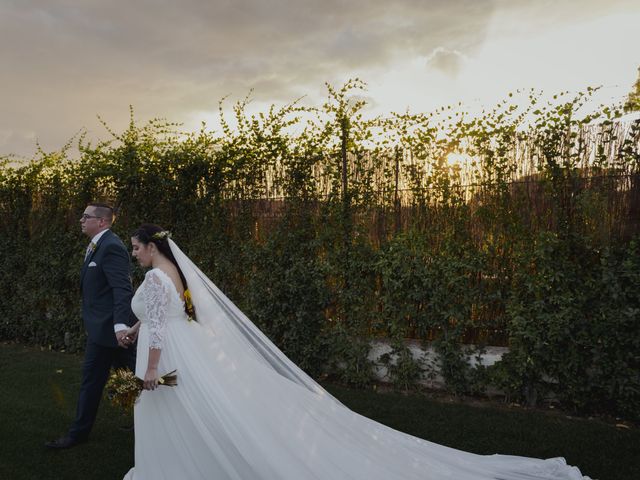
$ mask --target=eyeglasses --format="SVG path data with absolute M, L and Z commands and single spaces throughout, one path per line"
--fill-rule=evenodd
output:
M 85 213 L 80 216 L 81 220 L 86 220 L 92 218 L 98 219 L 103 217 L 92 215 L 90 215 Z

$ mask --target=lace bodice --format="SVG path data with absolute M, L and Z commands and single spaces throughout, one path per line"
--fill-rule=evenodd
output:
M 168 322 L 175 321 L 186 321 L 186 314 L 184 310 L 184 304 L 179 295 L 173 282 L 166 273 L 155 267 L 146 273 L 145 279 L 136 292 L 132 300 L 132 309 L 137 318 L 148 327 L 149 343 L 149 348 L 158 349 L 162 348 L 164 338 Z

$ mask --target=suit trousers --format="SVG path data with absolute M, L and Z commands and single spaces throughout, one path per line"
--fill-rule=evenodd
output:
M 77 406 L 76 418 L 68 433 L 70 437 L 79 441 L 83 441 L 87 439 L 95 421 L 100 402 L 111 368 L 127 368 L 135 372 L 136 352 L 136 346 L 132 345 L 127 349 L 116 347 L 108 347 L 97 344 L 88 339 L 86 346 L 82 372 L 82 379 Z

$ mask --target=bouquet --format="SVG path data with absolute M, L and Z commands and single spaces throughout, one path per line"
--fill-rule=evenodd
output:
M 106 386 L 107 390 L 107 396 L 113 405 L 120 408 L 129 414 L 137 402 L 143 389 L 143 380 L 135 376 L 133 372 L 127 369 L 118 369 L 111 373 Z M 158 379 L 158 385 L 171 386 L 177 386 L 177 379 L 176 370 L 174 370 L 162 376 Z

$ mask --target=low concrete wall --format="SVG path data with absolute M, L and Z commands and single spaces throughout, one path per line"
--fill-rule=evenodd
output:
M 409 340 L 406 343 L 412 353 L 414 359 L 418 360 L 424 365 L 433 365 L 436 373 L 435 378 L 424 378 L 417 383 L 430 388 L 440 389 L 444 387 L 444 380 L 437 372 L 437 355 L 435 351 L 432 347 L 423 348 L 421 342 Z M 369 353 L 368 357 L 375 365 L 374 371 L 377 379 L 381 381 L 388 381 L 388 372 L 386 367 L 379 362 L 379 358 L 386 353 L 391 352 L 391 347 L 388 341 L 384 340 L 374 340 L 371 345 L 371 349 Z M 502 357 L 509 350 L 508 347 L 487 346 L 484 353 L 480 358 L 481 364 L 488 366 L 492 365 L 499 361 Z M 468 358 L 469 365 L 475 366 L 478 363 L 475 355 Z M 474 347 L 470 345 L 467 347 Z

